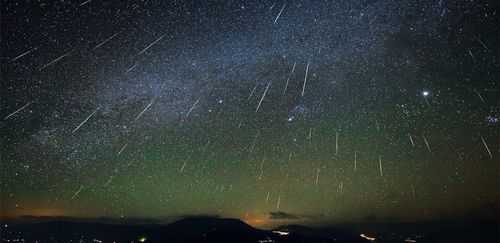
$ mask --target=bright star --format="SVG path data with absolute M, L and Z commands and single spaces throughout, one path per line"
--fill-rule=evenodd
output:
M 429 94 L 429 92 L 428 91 L 424 91 L 422 92 L 423 96 L 428 96 Z

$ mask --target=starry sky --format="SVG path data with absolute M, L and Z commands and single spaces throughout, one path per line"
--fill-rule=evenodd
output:
M 499 203 L 499 54 L 498 1 L 452 0 L 430 1 L 363 0 L 285 1 L 132 1 L 63 0 L 57 1 L 3 1 L 1 19 L 1 87 L 0 91 L 1 217 L 18 218 L 28 216 L 164 220 L 186 215 L 215 215 L 238 218 L 258 227 L 288 223 L 417 221 L 497 218 Z

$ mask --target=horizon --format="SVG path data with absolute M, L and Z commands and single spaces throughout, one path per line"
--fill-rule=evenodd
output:
M 178 221 L 194 219 L 221 219 L 219 220 L 231 219 L 238 220 L 255 228 L 269 230 L 284 226 L 293 225 L 297 225 L 315 228 L 325 228 L 338 226 L 355 225 L 363 226 L 370 225 L 413 224 L 431 225 L 436 224 L 445 225 L 450 224 L 463 225 L 472 224 L 499 224 L 499 218 L 481 219 L 472 217 L 468 218 L 444 220 L 396 221 L 367 220 L 356 220 L 343 222 L 323 220 L 324 221 L 302 221 L 294 219 L 267 219 L 266 223 L 250 221 L 237 218 L 225 217 L 218 215 L 184 215 L 165 217 L 159 217 L 154 219 L 150 218 L 124 218 L 94 217 L 90 218 L 80 217 L 58 216 L 47 216 L 21 215 L 23 216 L 12 218 L 3 218 L 0 222 L 20 224 L 26 224 L 58 222 L 90 223 L 99 224 L 126 225 L 167 225 Z
M 282 224 L 266 228 L 252 226 L 238 219 L 214 216 L 199 215 L 195 216 L 185 216 L 169 223 L 151 222 L 141 222 L 137 219 L 130 221 L 126 218 L 120 221 L 105 219 L 80 219 L 64 217 L 38 217 L 28 216 L 24 217 L 27 221 L 19 222 L 2 221 L 1 229 L 5 235 L 1 238 L 7 241 L 44 240 L 59 241 L 70 241 L 77 239 L 92 238 L 94 242 L 106 242 L 111 240 L 139 242 L 180 242 L 207 241 L 208 235 L 208 242 L 233 242 L 237 240 L 248 242 L 262 241 L 267 242 L 295 242 L 308 239 L 315 242 L 386 242 L 419 242 L 423 239 L 429 239 L 423 242 L 433 242 L 439 239 L 451 239 L 447 235 L 454 232 L 462 242 L 494 242 L 498 237 L 498 220 L 494 222 L 459 222 L 455 221 L 443 222 L 380 222 L 334 223 L 317 225 L 297 224 Z M 74 232 L 68 236 L 67 232 Z

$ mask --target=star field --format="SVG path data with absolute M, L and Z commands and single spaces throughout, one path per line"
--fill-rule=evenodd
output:
M 164 220 L 184 215 L 216 215 L 239 218 L 253 225 L 264 227 L 285 222 L 325 222 L 451 220 L 471 215 L 483 219 L 496 218 L 490 212 L 499 208 L 498 128 L 499 55 L 498 4 L 494 1 L 165 1 L 7 1 L 2 7 L 0 130 L 1 134 L 1 216 L 7 218 L 27 216 L 62 216 L 86 218 L 130 218 Z

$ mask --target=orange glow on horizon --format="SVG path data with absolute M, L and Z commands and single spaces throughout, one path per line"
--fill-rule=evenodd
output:
M 258 228 L 262 228 L 262 227 L 266 226 L 267 223 L 270 223 L 264 218 L 254 218 L 250 219 L 244 219 L 243 221 L 248 224 L 254 227 Z
M 9 218 L 30 217 L 65 217 L 66 213 L 63 210 L 56 208 L 24 208 L 25 209 L 7 210 L 6 209 L 5 214 L 1 214 L 3 218 Z

